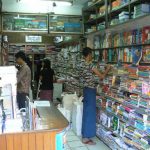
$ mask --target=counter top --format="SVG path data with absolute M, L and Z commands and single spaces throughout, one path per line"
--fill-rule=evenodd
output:
M 39 114 L 39 116 L 41 120 L 41 126 L 45 129 L 52 130 L 57 129 L 55 130 L 60 129 L 66 128 L 69 124 L 65 117 L 61 114 L 59 110 L 58 110 L 52 103 L 50 107 L 37 107 L 37 110 Z
M 5 128 L 4 133 L 1 133 L 1 130 L 0 133 L 1 134 L 18 133 L 30 132 L 34 132 L 49 131 L 56 130 L 60 131 L 67 127 L 69 124 L 69 122 L 67 120 L 61 113 L 53 104 L 54 103 L 50 103 L 50 106 L 39 106 L 37 107 L 37 111 L 39 118 L 38 116 L 38 121 L 36 123 L 36 128 L 30 129 L 28 129 L 24 131 L 22 127 L 22 120 L 21 118 L 17 119 L 11 119 L 6 120 Z

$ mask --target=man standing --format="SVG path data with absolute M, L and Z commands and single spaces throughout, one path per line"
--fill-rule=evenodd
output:
M 29 96 L 29 90 L 31 83 L 31 71 L 29 67 L 26 63 L 26 56 L 24 52 L 21 51 L 19 52 L 15 55 L 16 61 L 16 62 L 19 67 L 17 75 L 17 98 L 18 108 L 21 109 L 21 108 L 25 108 L 26 95 L 27 96 Z
M 84 96 L 83 105 L 83 109 L 82 128 L 82 142 L 85 144 L 93 145 L 97 144 L 91 139 L 96 136 L 96 88 L 97 84 L 95 81 L 95 76 L 99 77 L 100 80 L 104 79 L 106 75 L 107 75 L 111 68 L 111 66 L 107 66 L 107 68 L 103 73 L 99 72 L 99 71 L 95 65 L 92 61 L 93 60 L 92 55 L 92 49 L 88 47 L 87 47 L 83 49 L 82 52 L 84 59 L 80 64 L 79 72 L 80 78 L 80 80 L 84 88 L 83 89 L 83 98 Z

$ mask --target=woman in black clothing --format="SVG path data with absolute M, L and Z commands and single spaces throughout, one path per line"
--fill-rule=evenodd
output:
M 51 64 L 49 60 L 48 59 L 44 59 L 43 64 L 43 68 L 41 69 L 40 76 L 40 83 L 41 81 L 40 90 L 40 99 L 43 100 L 48 100 L 52 101 L 53 99 L 53 89 L 54 75 L 54 71 L 51 67 Z

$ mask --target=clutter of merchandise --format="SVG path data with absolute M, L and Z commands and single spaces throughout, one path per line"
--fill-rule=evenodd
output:
M 97 96 L 97 109 L 100 111 L 97 111 L 97 122 L 98 126 L 97 131 L 98 136 L 104 140 L 104 141 L 108 138 L 113 134 L 113 138 L 114 142 L 122 148 L 126 150 L 131 149 L 150 149 L 150 137 L 149 139 L 150 131 L 150 126 L 149 122 L 150 116 L 150 107 L 149 103 L 150 97 L 150 84 L 149 79 L 150 71 L 150 67 L 146 66 L 141 66 L 137 67 L 129 65 L 124 65 L 123 67 L 114 69 L 113 76 L 108 76 L 102 83 L 99 87 L 101 87 L 100 93 L 98 98 Z M 103 136 L 100 135 L 103 131 Z M 99 127 L 100 124 L 103 128 Z M 112 145 L 109 146 L 112 147 Z

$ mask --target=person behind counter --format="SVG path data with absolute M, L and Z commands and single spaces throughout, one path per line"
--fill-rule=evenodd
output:
M 54 71 L 51 67 L 51 63 L 50 60 L 46 59 L 44 59 L 42 64 L 42 68 L 40 74 L 40 83 L 41 81 L 40 90 L 40 96 L 39 94 L 40 100 L 48 100 L 53 101 L 53 83 L 55 80 L 55 76 Z
M 17 64 L 19 68 L 18 67 L 17 78 L 17 99 L 18 107 L 19 109 L 24 108 L 25 108 L 26 95 L 27 96 L 29 96 L 29 91 L 31 83 L 31 71 L 29 67 L 26 63 L 26 56 L 24 52 L 21 51 L 19 52 L 15 55 L 16 61 Z
M 111 68 L 109 65 L 103 74 L 99 72 L 99 71 L 96 67 L 92 62 L 92 49 L 88 47 L 85 47 L 82 52 L 84 59 L 79 66 L 79 71 L 81 83 L 82 83 L 84 88 L 83 91 L 83 95 L 84 99 L 83 102 L 83 106 L 82 131 L 82 142 L 85 144 L 94 145 L 96 144 L 91 138 L 96 136 L 96 86 L 97 86 L 95 82 L 95 75 L 99 77 L 101 81 L 103 79 L 104 79 L 107 74 Z

